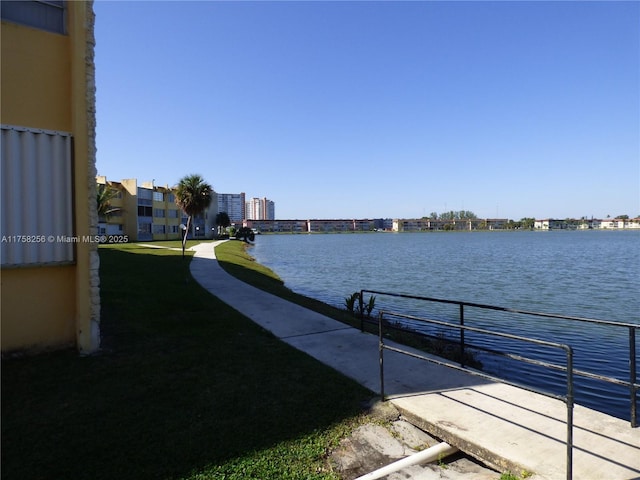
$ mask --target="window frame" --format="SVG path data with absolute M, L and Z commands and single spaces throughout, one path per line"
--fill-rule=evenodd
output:
M 64 35 L 68 35 L 67 22 L 67 1 L 63 0 L 23 0 L 19 1 L 4 1 L 0 2 L 0 14 L 2 21 L 4 21 L 53 33 Z

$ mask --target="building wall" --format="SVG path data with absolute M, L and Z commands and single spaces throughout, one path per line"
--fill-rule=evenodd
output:
M 181 222 L 182 212 L 176 204 L 173 190 L 166 187 L 154 187 L 154 193 L 156 197 L 153 202 L 154 214 L 153 223 L 154 229 L 153 240 L 173 240 L 181 238 L 181 233 L 179 226 Z M 162 200 L 158 200 L 161 196 Z
M 92 2 L 66 2 L 66 34 L 51 33 L 40 29 L 16 24 L 3 20 L 0 36 L 2 124 L 31 129 L 43 129 L 70 133 L 73 137 L 73 203 L 72 207 L 74 234 L 80 236 L 97 235 L 95 173 L 95 92 L 93 17 Z M 2 324 L 1 348 L 3 352 L 21 349 L 47 349 L 75 345 L 82 353 L 91 353 L 99 348 L 99 259 L 95 242 L 75 242 L 73 260 L 62 264 L 33 264 L 23 267 L 17 266 L 3 267 L 1 272 L 2 302 L 1 306 Z M 16 210 L 10 210 L 10 215 L 22 215 Z M 10 232 L 16 236 L 22 232 Z
M 125 234 L 128 235 L 131 241 L 136 241 L 138 232 L 137 203 L 137 179 L 124 179 L 120 182 L 124 189 L 123 206 L 123 222 Z
M 45 269 L 23 268 L 2 272 L 2 352 L 20 349 L 43 349 L 59 347 L 70 347 L 75 345 L 75 293 L 74 288 L 76 281 L 75 267 L 71 265 Z M 31 298 L 25 298 L 25 292 L 30 292 Z M 37 269 L 43 275 L 34 275 Z
M 0 34 L 2 42 L 1 56 L 2 76 L 1 88 L 2 94 L 2 123 L 50 130 L 71 131 L 72 127 L 71 98 L 71 41 L 70 36 L 55 34 L 3 21 Z

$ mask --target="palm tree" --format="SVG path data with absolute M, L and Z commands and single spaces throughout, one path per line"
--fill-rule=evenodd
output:
M 120 207 L 111 207 L 111 200 L 115 198 L 118 194 L 118 190 L 106 184 L 97 184 L 97 212 L 100 219 L 105 219 L 111 214 L 121 210 Z
M 209 184 L 204 181 L 203 177 L 197 174 L 191 174 L 180 179 L 175 193 L 176 203 L 188 217 L 187 224 L 182 243 L 183 255 L 192 218 L 195 215 L 201 214 L 209 205 L 211 201 L 213 189 Z

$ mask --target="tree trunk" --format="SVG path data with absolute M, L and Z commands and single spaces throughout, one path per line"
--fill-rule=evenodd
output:
M 182 244 L 182 248 L 183 258 L 184 256 L 185 248 L 190 225 L 191 217 L 189 214 L 188 218 L 186 228 L 184 232 L 183 240 Z

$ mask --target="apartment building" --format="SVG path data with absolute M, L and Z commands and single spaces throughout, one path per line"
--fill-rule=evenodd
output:
M 259 232 L 272 233 L 308 233 L 308 220 L 256 220 L 248 219 L 243 222 L 243 226 L 258 230 Z
M 0 204 L 2 223 L 1 266 L 2 270 L 1 347 L 3 352 L 22 350 L 34 351 L 74 346 L 84 354 L 96 351 L 100 344 L 99 260 L 96 242 L 92 241 L 97 233 L 95 166 L 95 112 L 94 17 L 92 1 L 5 2 L 1 3 L 0 55 L 2 111 L 1 195 Z
M 180 224 L 184 222 L 186 226 L 186 220 L 183 213 L 176 203 L 174 190 L 167 185 L 163 187 L 154 185 L 153 182 L 146 182 L 137 188 L 138 196 L 138 204 L 137 209 L 139 226 L 138 228 L 139 236 L 142 232 L 146 239 L 155 240 L 172 240 L 181 238 L 181 231 Z M 148 206 L 150 196 L 152 210 L 150 213 Z M 144 226 L 144 232 L 141 231 L 141 226 Z M 150 229 L 146 226 L 150 222 Z M 143 218 L 146 223 L 142 223 Z
M 100 218 L 99 231 L 100 235 L 126 235 L 130 241 L 142 241 L 173 240 L 182 238 L 182 230 L 180 225 L 187 225 L 187 218 L 175 202 L 175 189 L 168 186 L 158 186 L 151 182 L 144 182 L 138 186 L 137 179 L 124 179 L 120 182 L 110 181 L 104 176 L 96 176 L 97 185 L 104 185 L 117 192 L 111 202 L 111 213 Z M 197 216 L 192 220 L 190 238 L 213 238 L 215 231 L 215 221 L 218 205 L 217 196 L 214 192 L 211 204 L 204 214 Z
M 581 230 L 596 229 L 616 230 L 631 229 L 640 229 L 640 217 L 630 219 L 624 218 L 602 219 L 547 219 L 535 220 L 534 225 L 534 229 L 539 230 L 573 230 L 577 229 Z
M 422 231 L 431 229 L 431 221 L 428 219 L 393 219 L 392 226 L 392 231 L 396 232 L 413 231 Z
M 630 219 L 611 219 L 591 220 L 591 228 L 608 229 L 640 229 L 640 217 L 636 218 Z
M 246 217 L 245 213 L 246 207 L 245 193 L 244 192 L 237 194 L 217 193 L 217 208 L 216 213 L 226 212 L 228 215 L 231 223 L 241 223 Z
M 257 198 L 253 197 L 246 203 L 245 214 L 245 219 L 256 220 L 275 220 L 275 203 L 265 197 L 263 198 Z
M 244 221 L 244 226 L 256 229 L 261 232 L 318 233 L 344 232 L 365 231 L 371 231 L 376 229 L 376 222 L 380 221 L 365 219 L 323 219 L 301 220 L 255 220 L 249 219 Z
M 315 219 L 307 221 L 307 232 L 335 232 L 358 231 L 367 231 L 373 229 L 371 222 L 368 220 L 340 219 Z

